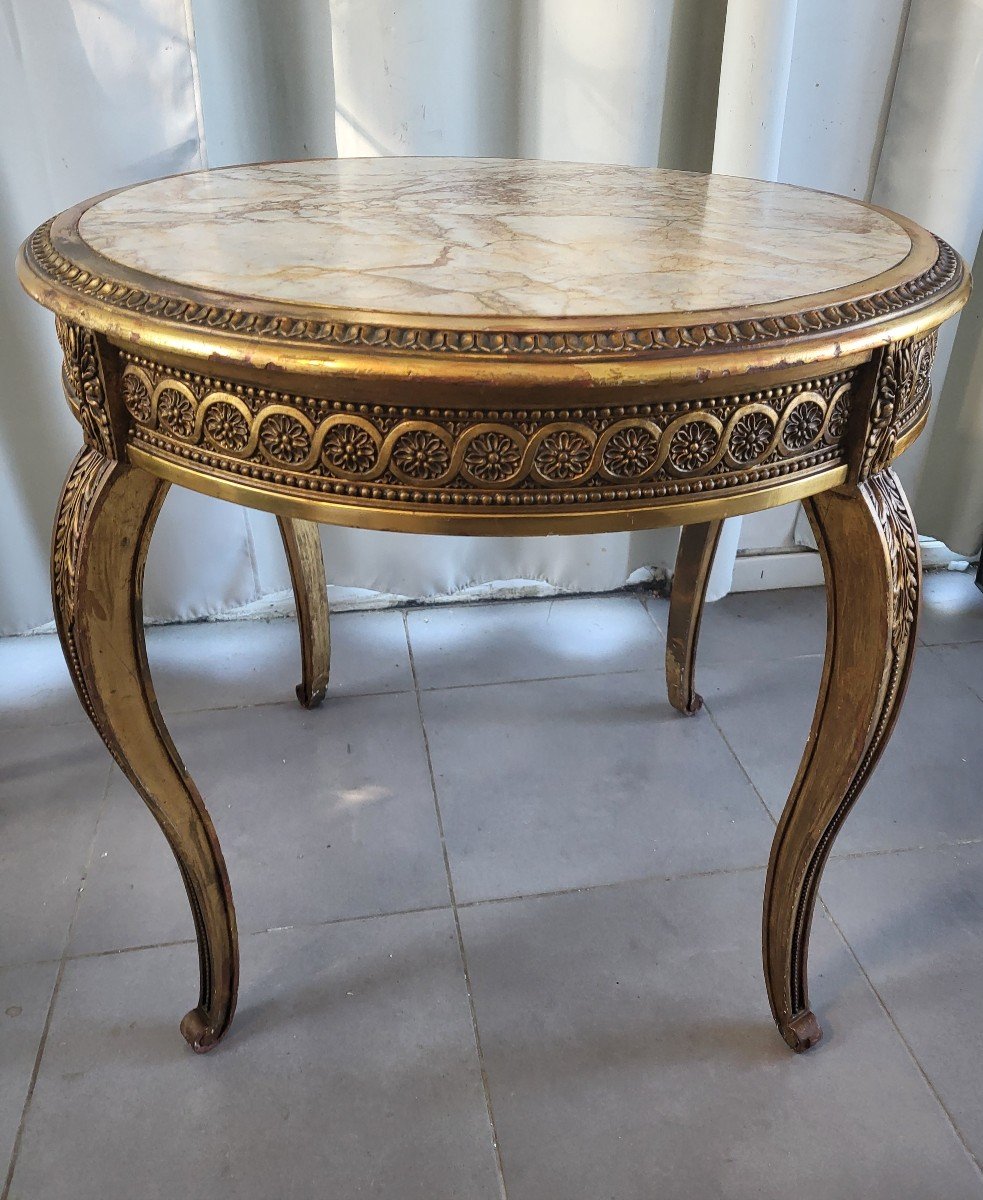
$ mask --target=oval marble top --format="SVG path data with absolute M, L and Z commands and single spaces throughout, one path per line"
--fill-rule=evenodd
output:
M 913 247 L 907 231 L 887 214 L 846 198 L 783 185 L 728 177 L 619 166 L 501 160 L 377 158 L 310 161 L 237 167 L 166 178 L 115 192 L 83 211 L 77 233 L 91 249 L 127 270 L 207 292 L 332 310 L 488 320 L 627 317 L 763 306 L 859 286 L 901 263 Z

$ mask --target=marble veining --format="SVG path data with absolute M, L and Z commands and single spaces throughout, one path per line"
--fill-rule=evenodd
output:
M 590 318 L 683 313 L 775 303 L 856 284 L 898 264 L 911 249 L 908 234 L 891 219 L 857 202 L 803 189 L 736 178 L 616 166 L 500 160 L 379 158 L 306 161 L 198 172 L 135 186 L 89 207 L 78 224 L 81 238 L 109 260 L 175 283 L 254 298 L 372 313 L 421 314 L 438 318 Z

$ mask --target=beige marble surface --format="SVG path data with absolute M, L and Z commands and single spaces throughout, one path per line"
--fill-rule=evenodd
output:
M 91 247 L 116 262 L 174 282 L 260 299 L 383 313 L 427 314 L 436 317 L 596 317 L 682 312 L 769 303 L 852 285 L 902 261 L 911 246 L 907 233 L 887 217 L 846 199 L 775 184 L 636 168 L 528 161 L 382 158 L 310 161 L 201 172 L 135 186 L 90 208 L 80 220 L 80 234 Z

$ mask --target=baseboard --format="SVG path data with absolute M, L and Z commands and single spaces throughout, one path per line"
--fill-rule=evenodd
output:
M 823 585 L 822 560 L 818 552 L 800 549 L 783 552 L 738 554 L 734 566 L 732 592 L 742 592 Z
M 784 551 L 738 553 L 734 566 L 732 592 L 742 592 L 823 585 L 824 581 L 819 552 L 799 547 Z M 923 570 L 928 571 L 970 569 L 971 561 L 964 567 L 962 557 L 949 550 L 944 544 L 930 537 L 920 537 Z

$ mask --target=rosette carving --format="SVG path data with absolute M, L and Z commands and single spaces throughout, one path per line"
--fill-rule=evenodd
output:
M 148 450 L 191 459 L 215 472 L 359 499 L 462 505 L 494 503 L 516 505 L 622 501 L 750 486 L 775 478 L 847 462 L 847 419 L 856 400 L 854 370 L 747 394 L 566 411 L 485 412 L 467 408 L 415 409 L 335 402 L 245 386 L 211 376 L 201 377 L 123 353 L 122 389 L 133 423 L 131 439 Z
M 728 450 L 732 459 L 739 464 L 746 464 L 752 462 L 762 456 L 771 444 L 775 428 L 774 421 L 761 411 L 753 411 L 738 417 L 732 428 L 728 445 Z
M 516 438 L 506 431 L 491 430 L 477 434 L 471 439 L 466 448 L 463 461 L 466 471 L 475 479 L 483 483 L 501 483 L 514 477 L 518 472 L 522 459 L 522 449 Z
M 785 445 L 792 450 L 801 450 L 817 440 L 823 428 L 825 413 L 824 407 L 814 400 L 808 399 L 797 403 L 787 416 L 782 435 Z
M 847 430 L 850 412 L 850 407 L 848 393 L 838 393 L 834 399 L 828 419 L 826 433 L 828 440 L 837 441 L 845 435 Z
M 437 480 L 446 473 L 450 464 L 451 452 L 444 438 L 437 433 L 424 429 L 414 429 L 398 437 L 392 449 L 392 462 L 394 467 L 405 476 L 415 480 Z
M 609 475 L 615 478 L 629 480 L 645 474 L 657 463 L 659 449 L 659 439 L 652 430 L 643 426 L 629 425 L 620 429 L 609 438 L 602 457 L 603 464 Z
M 574 429 L 560 429 L 543 437 L 537 450 L 535 458 L 535 465 L 540 474 L 547 480 L 564 482 L 584 475 L 590 463 L 592 447 L 588 439 Z
M 194 398 L 187 390 L 174 387 L 166 387 L 160 393 L 157 405 L 158 418 L 162 426 L 179 437 L 186 438 L 192 434 L 195 428 L 196 403 Z
M 311 438 L 305 426 L 296 418 L 287 413 L 278 412 L 264 418 L 259 426 L 259 442 L 269 458 L 281 463 L 293 465 L 301 463 L 309 456 L 311 449 Z
M 124 373 L 121 384 L 124 403 L 128 411 L 135 421 L 145 423 L 150 419 L 152 411 L 152 402 L 151 393 L 143 377 L 135 371 L 128 371 Z
M 367 472 L 373 468 L 378 458 L 378 448 L 376 442 L 365 428 L 355 424 L 339 424 L 332 427 L 325 436 L 322 451 L 322 456 L 325 463 L 349 474 L 356 475 Z
M 204 432 L 209 441 L 219 448 L 235 453 L 242 452 L 249 440 L 250 430 L 248 420 L 232 403 L 219 401 L 209 406 L 203 421 Z
M 668 457 L 670 463 L 680 472 L 692 473 L 707 465 L 716 452 L 720 439 L 717 430 L 706 421 L 696 420 L 684 424 L 673 436 L 669 446 Z

